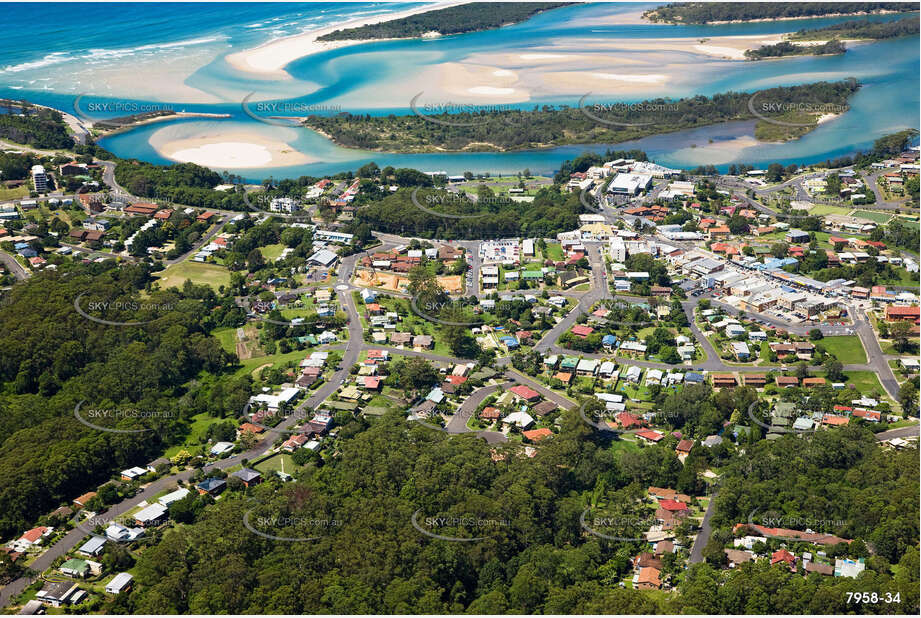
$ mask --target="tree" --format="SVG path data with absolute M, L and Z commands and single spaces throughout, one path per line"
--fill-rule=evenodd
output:
M 840 382 L 844 381 L 846 377 L 843 372 L 843 364 L 833 357 L 829 357 L 823 364 L 823 367 L 826 372 L 827 378 L 833 382 Z
M 809 339 L 814 341 L 823 339 L 824 335 L 822 331 L 817 328 L 812 328 L 808 333 Z
M 897 321 L 889 325 L 889 335 L 893 340 L 893 344 L 897 351 L 901 353 L 907 350 L 909 346 L 909 340 L 912 330 L 911 324 L 906 321 Z
M 266 263 L 264 258 L 258 248 L 253 248 L 247 256 L 247 269 L 251 272 L 255 272 L 263 268 Z
M 899 402 L 902 407 L 904 413 L 907 417 L 917 411 L 918 397 L 918 386 L 910 380 L 908 380 L 901 385 L 899 391 Z

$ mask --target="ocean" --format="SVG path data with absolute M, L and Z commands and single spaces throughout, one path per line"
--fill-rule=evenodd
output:
M 146 125 L 102 140 L 102 145 L 119 156 L 169 163 L 150 143 L 167 134 L 175 139 L 235 131 L 282 139 L 312 161 L 294 166 L 231 170 L 250 180 L 305 175 L 322 175 L 355 168 L 367 162 L 428 170 L 510 173 L 528 168 L 534 173 L 551 173 L 561 162 L 587 150 L 602 151 L 611 148 L 641 148 L 662 165 L 682 167 L 711 164 L 723 169 L 731 163 L 811 163 L 867 149 L 878 136 L 918 125 L 920 66 L 917 36 L 853 46 L 841 56 L 791 58 L 758 62 L 731 61 L 682 52 L 641 53 L 629 48 L 630 39 L 655 38 L 662 39 L 768 35 L 838 22 L 845 17 L 705 26 L 666 26 L 617 22 L 617 16 L 644 8 L 635 4 L 585 4 L 552 11 L 499 30 L 425 40 L 383 41 L 339 48 L 296 60 L 286 68 L 292 79 L 268 79 L 241 73 L 224 61 L 225 55 L 281 37 L 367 15 L 406 10 L 422 3 L 137 3 L 84 3 L 12 4 L 1 5 L 8 25 L 0 45 L 0 96 L 26 99 L 94 119 L 116 116 L 155 105 L 181 111 L 229 114 L 227 119 L 186 119 Z M 388 154 L 341 148 L 308 129 L 286 130 L 248 115 L 243 99 L 368 114 L 408 114 L 414 91 L 408 79 L 440 65 L 452 65 L 535 50 L 557 49 L 560 54 L 578 54 L 596 42 L 623 41 L 624 49 L 612 54 L 612 66 L 659 62 L 668 80 L 667 97 L 675 98 L 855 77 L 862 85 L 847 112 L 800 139 L 782 144 L 752 143 L 753 122 L 738 122 L 650 137 L 624 144 L 602 144 L 505 153 Z M 579 94 L 550 93 L 534 88 L 528 101 L 511 105 L 528 109 L 540 103 L 578 105 Z M 611 100 L 634 101 L 663 95 L 651 85 L 648 93 L 637 87 Z

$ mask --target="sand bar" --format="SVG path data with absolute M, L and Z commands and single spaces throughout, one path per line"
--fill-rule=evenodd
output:
M 175 161 L 195 163 L 209 168 L 230 169 L 252 169 L 266 167 L 283 167 L 310 163 L 315 161 L 283 141 L 270 139 L 252 132 L 231 132 L 218 135 L 202 136 L 161 141 L 157 140 L 155 133 L 150 142 L 160 155 Z
M 226 61 L 237 70 L 280 78 L 291 78 L 283 68 L 295 60 L 314 54 L 345 46 L 368 42 L 368 40 L 349 40 L 320 42 L 315 39 L 338 30 L 363 26 L 397 19 L 461 4 L 465 2 L 450 1 L 436 3 L 404 11 L 362 18 L 345 22 L 274 40 L 254 48 L 231 54 L 225 57 Z

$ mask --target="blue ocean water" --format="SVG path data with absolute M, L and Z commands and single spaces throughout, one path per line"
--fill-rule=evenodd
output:
M 210 95 L 212 103 L 171 102 L 174 109 L 230 114 L 227 120 L 190 119 L 145 126 L 104 140 L 102 145 L 118 155 L 165 163 L 169 162 L 150 147 L 150 136 L 169 125 L 172 132 L 187 131 L 189 135 L 244 128 L 271 135 L 273 127 L 251 118 L 241 107 L 241 93 L 277 93 L 271 101 L 331 107 L 354 113 L 407 114 L 413 92 L 405 92 L 406 104 L 391 104 L 399 79 L 440 63 L 459 62 L 472 54 L 495 55 L 554 45 L 562 51 L 579 52 L 592 42 L 625 41 L 625 49 L 617 57 L 629 58 L 639 53 L 629 49 L 629 39 L 766 35 L 839 22 L 845 17 L 707 26 L 672 26 L 609 23 L 607 17 L 644 8 L 642 4 L 592 3 L 555 10 L 499 30 L 427 40 L 384 41 L 334 49 L 294 61 L 286 69 L 294 79 L 280 84 L 240 74 L 222 59 L 228 53 L 256 46 L 265 41 L 368 14 L 399 11 L 422 3 L 105 3 L 0 4 L 9 25 L 0 41 L 0 96 L 28 99 L 73 113 L 75 97 L 82 94 L 98 101 L 172 102 L 162 98 L 134 99 L 129 92 L 111 93 L 99 88 L 109 71 L 146 63 L 180 63 L 196 53 L 210 60 L 189 70 L 185 83 Z M 616 147 L 641 147 L 661 164 L 688 167 L 700 164 L 817 162 L 869 147 L 876 138 L 895 130 L 919 126 L 919 53 L 917 36 L 854 46 L 841 56 L 792 58 L 757 63 L 710 59 L 695 54 L 672 52 L 663 58 L 687 68 L 669 86 L 669 98 L 856 77 L 862 85 L 848 112 L 795 141 L 782 144 L 756 144 L 749 141 L 753 122 L 734 123 L 646 138 Z M 514 153 L 457 153 L 398 155 L 339 148 L 310 130 L 299 129 L 299 138 L 289 143 L 319 162 L 296 166 L 234 171 L 254 181 L 269 176 L 320 175 L 358 167 L 366 162 L 459 172 L 552 172 L 563 161 L 587 150 L 602 151 L 615 145 L 574 146 Z M 578 97 L 535 94 L 521 109 L 544 103 L 578 105 Z M 611 100 L 630 101 L 650 98 L 634 91 Z M 78 111 L 95 118 L 119 114 L 92 113 L 78 103 Z M 390 95 L 379 99 L 367 94 L 376 90 Z M 874 16 L 881 21 L 899 16 Z

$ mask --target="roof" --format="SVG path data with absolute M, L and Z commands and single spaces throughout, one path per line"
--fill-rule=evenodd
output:
M 525 400 L 530 400 L 539 397 L 539 393 L 536 391 L 525 385 L 517 385 L 509 389 L 509 391 Z
M 689 452 L 693 447 L 695 443 L 694 440 L 684 439 L 677 444 L 676 450 L 682 452 Z
M 658 503 L 660 507 L 668 511 L 681 511 L 688 510 L 688 505 L 684 503 L 675 500 L 665 499 L 660 499 Z
M 28 531 L 23 534 L 20 540 L 24 540 L 30 542 L 28 543 L 33 543 L 43 537 L 47 532 L 51 530 L 50 528 L 43 526 L 39 526 Z
M 522 434 L 524 437 L 532 441 L 537 442 L 542 440 L 552 435 L 552 431 L 547 428 L 538 428 L 538 429 L 523 431 Z
M 242 469 L 233 473 L 232 476 L 238 478 L 244 482 L 250 482 L 261 477 L 261 473 L 253 469 L 249 468 L 242 468 Z

